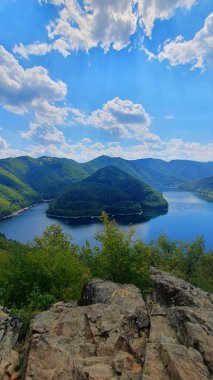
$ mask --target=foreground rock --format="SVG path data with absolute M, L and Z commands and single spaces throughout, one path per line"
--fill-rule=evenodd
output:
M 194 287 L 188 283 L 162 272 L 152 269 L 152 277 L 156 290 L 157 300 L 166 305 L 168 305 L 167 312 L 172 326 L 176 329 L 178 338 L 181 343 L 187 347 L 191 347 L 197 351 L 200 355 L 196 357 L 199 364 L 201 362 L 197 359 L 203 360 L 207 366 L 209 371 L 213 374 L 213 295 Z
M 165 273 L 152 269 L 151 273 L 155 289 L 155 295 L 145 304 L 140 292 L 135 286 L 115 284 L 96 279 L 88 282 L 84 287 L 79 307 L 73 303 L 57 303 L 51 309 L 36 316 L 32 322 L 26 344 L 26 351 L 22 379 L 27 380 L 117 380 L 213 380 L 213 307 L 212 296 L 207 293 L 195 288 L 189 284 Z
M 15 380 L 18 376 L 18 372 L 16 370 L 19 363 L 19 354 L 14 348 L 17 342 L 20 332 L 21 327 L 21 323 L 19 319 L 11 316 L 7 309 L 0 307 L 0 380 L 7 380 L 11 379 Z
M 55 304 L 51 310 L 37 316 L 31 324 L 28 345 L 28 355 L 26 359 L 26 366 L 25 379 L 55 380 L 88 379 L 120 379 L 124 380 L 131 379 L 141 379 L 148 331 L 149 319 L 144 302 L 138 289 L 133 286 L 120 286 L 112 283 L 95 280 L 87 284 L 83 291 L 81 304 L 85 299 L 86 306 L 77 307 L 70 304 Z M 100 303 L 90 304 L 94 301 Z M 93 291 L 88 292 L 88 288 Z

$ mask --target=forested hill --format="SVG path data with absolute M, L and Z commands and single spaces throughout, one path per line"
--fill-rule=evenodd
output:
M 90 174 L 91 174 L 101 168 L 109 166 L 115 166 L 133 176 L 140 179 L 156 188 L 163 189 L 167 187 L 175 187 L 181 183 L 213 175 L 213 162 L 199 162 L 187 160 L 173 160 L 168 162 L 158 159 L 146 158 L 148 159 L 128 160 L 120 158 L 116 158 L 105 156 L 101 156 L 80 166 Z
M 103 210 L 109 214 L 126 214 L 140 213 L 149 210 L 164 210 L 168 208 L 168 203 L 161 194 L 140 180 L 135 178 L 115 167 L 111 166 L 99 170 L 84 180 L 78 183 L 72 185 L 54 201 L 50 203 L 48 214 L 52 215 L 73 217 L 86 216 L 100 216 Z
M 213 176 L 213 162 L 202 163 L 193 161 L 186 161 L 178 160 L 167 162 L 162 160 L 154 159 L 126 160 L 119 157 L 115 158 L 104 156 L 99 157 L 86 163 L 79 163 L 70 159 L 49 157 L 33 158 L 26 156 L 21 157 L 2 159 L 0 161 L 0 217 L 10 214 L 15 211 L 43 200 L 52 199 L 58 196 L 61 191 L 71 184 L 82 180 L 94 173 L 99 169 L 109 166 L 114 166 L 129 174 L 158 189 L 173 188 L 182 183 L 192 180 L 196 180 L 205 177 Z
M 69 184 L 75 181 L 85 178 L 88 174 L 81 168 L 79 164 L 72 160 L 56 158 L 46 157 L 36 159 L 25 156 L 23 157 L 4 159 L 0 160 L 0 217 L 6 216 L 20 209 L 45 200 L 54 198 L 57 194 Z
M 209 176 L 211 177 L 206 177 L 196 181 L 190 181 L 183 184 L 178 187 L 182 190 L 185 190 L 195 192 L 199 194 L 213 198 L 213 176 Z

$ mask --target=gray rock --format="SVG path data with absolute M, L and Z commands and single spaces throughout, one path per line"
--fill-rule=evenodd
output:
M 19 362 L 19 356 L 18 352 L 14 349 L 18 339 L 22 325 L 20 320 L 18 318 L 11 316 L 9 311 L 5 308 L 0 307 L 0 380 L 4 380 L 8 379 L 13 376 L 15 380 L 15 371 L 17 366 Z
M 212 308 L 212 300 L 210 294 L 198 288 L 196 288 L 192 285 L 185 281 L 162 271 L 160 271 L 154 268 L 151 268 L 151 277 L 153 281 L 155 288 L 157 299 L 160 303 L 166 306 L 195 306 L 203 308 Z
M 51 309 L 36 316 L 31 324 L 26 344 L 25 360 L 22 375 L 23 380 L 155 380 L 213 380 L 213 304 L 211 295 L 175 277 L 152 268 L 151 273 L 155 289 L 155 295 L 150 297 L 146 305 L 138 288 L 131 285 L 123 285 L 97 279 L 89 281 L 83 288 L 80 304 L 60 302 L 54 305 Z

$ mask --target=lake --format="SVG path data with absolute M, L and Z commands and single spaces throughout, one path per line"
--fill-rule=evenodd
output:
M 197 235 L 202 235 L 205 239 L 205 244 L 207 249 L 213 249 L 213 202 L 208 201 L 188 192 L 172 191 L 167 191 L 163 193 L 169 203 L 169 210 L 166 214 L 156 216 L 150 219 L 147 216 L 144 220 L 134 223 L 135 235 L 135 239 L 142 239 L 147 242 L 157 238 L 161 233 L 165 233 L 169 238 L 174 239 L 186 240 L 191 242 Z M 62 227 L 64 232 L 71 234 L 75 243 L 82 245 L 87 239 L 93 244 L 95 244 L 94 235 L 97 229 L 101 228 L 101 224 L 96 221 L 89 224 L 71 224 L 67 221 L 47 217 L 45 213 L 48 205 L 46 203 L 32 207 L 17 216 L 0 221 L 0 232 L 5 234 L 7 238 L 17 240 L 24 243 L 32 240 L 37 235 L 41 235 L 46 227 L 54 223 Z M 120 223 L 122 229 L 126 230 L 128 227 L 126 224 Z

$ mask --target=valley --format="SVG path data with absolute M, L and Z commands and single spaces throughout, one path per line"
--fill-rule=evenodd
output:
M 213 203 L 190 192 L 172 190 L 163 192 L 164 197 L 169 204 L 169 208 L 167 212 L 145 212 L 139 216 L 132 215 L 126 218 L 122 217 L 117 220 L 124 233 L 128 231 L 128 226 L 131 222 L 135 231 L 135 239 L 141 239 L 147 243 L 158 238 L 160 234 L 166 234 L 170 240 L 185 240 L 191 242 L 199 235 L 204 237 L 206 249 L 211 250 L 213 246 L 213 236 L 211 227 L 212 223 Z M 60 226 L 65 233 L 71 236 L 76 244 L 83 245 L 87 239 L 93 246 L 97 243 L 94 238 L 96 231 L 103 228 L 98 218 L 59 218 L 47 216 L 46 212 L 48 208 L 48 204 L 44 203 L 37 206 L 32 207 L 18 215 L 14 217 L 0 220 L 0 232 L 5 234 L 7 238 L 19 241 L 23 243 L 31 242 L 37 236 L 41 236 L 44 230 L 53 223 Z
M 117 157 L 100 156 L 93 160 L 86 163 L 79 163 L 71 159 L 48 157 L 41 157 L 36 159 L 28 156 L 23 157 L 0 159 L 0 218 L 16 213 L 19 210 L 44 201 L 52 199 L 63 200 L 64 192 L 69 191 L 70 186 L 77 190 L 86 183 L 92 186 L 90 182 L 82 182 L 79 186 L 80 181 L 85 181 L 99 170 L 109 167 L 114 167 L 125 173 L 133 178 L 141 181 L 146 185 L 158 190 L 160 192 L 164 189 L 173 189 L 180 188 L 184 190 L 197 191 L 197 186 L 203 186 L 200 182 L 208 180 L 208 185 L 207 190 L 198 190 L 204 195 L 211 195 L 212 188 L 213 162 L 201 162 L 182 160 L 175 160 L 168 162 L 162 160 L 149 158 L 136 160 L 127 160 Z M 121 211 L 111 208 L 108 210 L 112 213 L 123 213 L 124 208 L 127 208 L 124 213 L 137 213 L 142 211 L 138 205 L 134 204 L 134 198 L 132 204 L 119 205 Z M 152 198 L 149 208 L 155 210 L 156 206 L 155 200 Z M 98 209 L 100 215 L 100 209 L 105 205 L 100 203 L 91 209 L 95 210 Z M 84 211 L 82 204 L 76 215 L 80 215 Z M 162 209 L 167 207 L 161 198 L 162 205 L 158 208 Z M 75 212 L 69 210 L 66 214 L 74 216 Z M 87 207 L 86 215 L 89 215 L 89 203 Z M 50 214 L 51 213 L 55 206 L 51 206 Z

